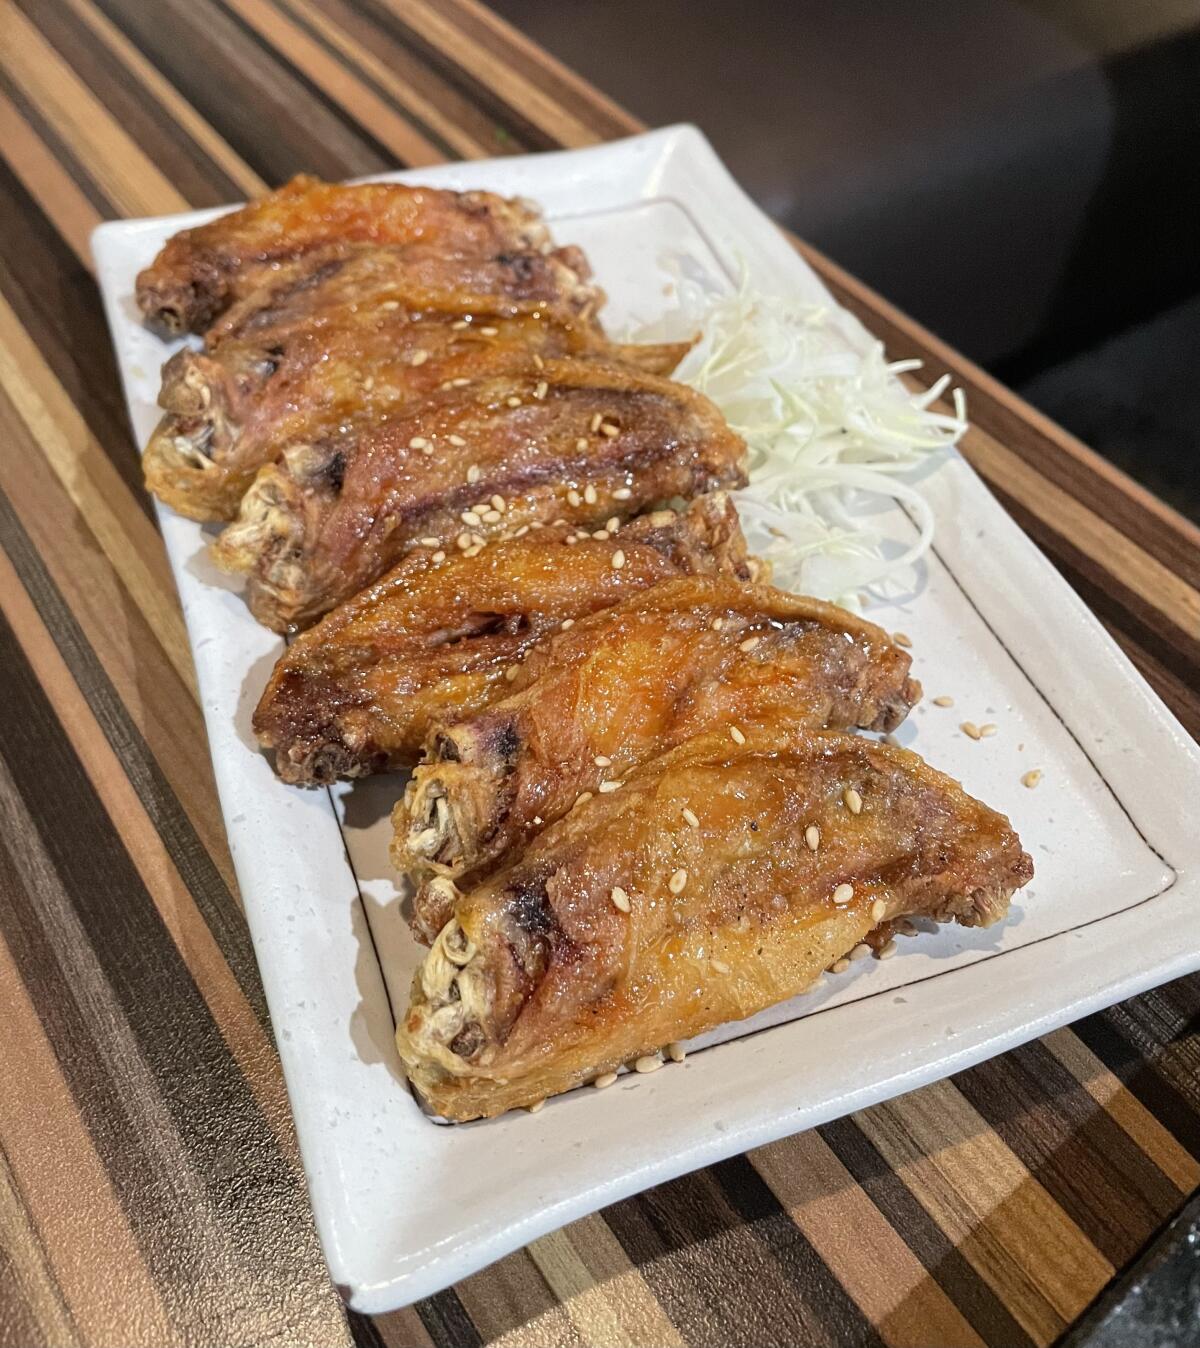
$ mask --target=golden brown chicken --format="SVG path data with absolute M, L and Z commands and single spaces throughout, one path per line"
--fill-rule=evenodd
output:
M 565 307 L 491 297 L 449 297 L 443 310 L 413 309 L 393 298 L 402 288 L 393 286 L 374 299 L 346 302 L 338 291 L 323 305 L 324 284 L 305 292 L 310 302 L 286 320 L 256 328 L 253 335 L 228 338 L 207 353 L 181 349 L 164 367 L 159 403 L 167 411 L 144 452 L 143 465 L 148 490 L 180 513 L 198 520 L 230 520 L 259 468 L 276 460 L 291 443 L 328 443 L 353 435 L 455 380 L 475 380 L 527 369 L 533 356 L 595 358 L 667 375 L 687 349 L 685 345 L 622 346 L 607 342 L 592 325 L 582 323 Z
M 395 811 L 394 864 L 417 877 L 469 875 L 472 884 L 533 835 L 568 812 L 581 793 L 613 791 L 637 765 L 698 734 L 717 729 L 736 740 L 782 720 L 815 728 L 893 730 L 920 696 L 920 686 L 909 677 L 910 658 L 883 630 L 834 605 L 710 574 L 663 582 L 546 639 L 515 671 L 511 695 L 468 719 L 436 718 L 430 729 L 426 755 Z M 446 920 L 436 885 L 419 892 L 415 907 L 418 930 L 430 941 Z
M 535 207 L 486 192 L 459 192 L 391 184 L 339 185 L 301 176 L 247 206 L 175 235 L 137 280 L 137 302 L 148 322 L 169 334 L 204 331 L 226 308 L 264 288 L 292 287 L 361 248 L 399 247 L 409 250 L 413 267 L 435 288 L 463 290 L 462 278 L 469 267 L 518 257 L 517 270 L 555 272 L 554 294 L 579 309 L 598 306 L 600 294 L 586 282 L 590 272 L 578 249 L 555 249 Z
M 457 1121 L 533 1103 L 725 1022 L 737 1020 L 799 993 L 861 942 L 884 943 L 900 918 L 916 915 L 983 926 L 1004 915 L 1010 894 L 1029 880 L 1033 866 L 1008 822 L 910 753 L 851 735 L 762 728 L 739 746 L 723 733 L 700 737 L 642 767 L 617 792 L 593 797 L 534 840 L 515 864 L 455 899 L 452 912 L 414 981 L 411 1004 L 398 1029 L 398 1047 L 413 1084 L 435 1112 Z M 858 814 L 846 805 L 851 789 L 862 799 Z
M 439 562 L 433 549 L 415 549 L 383 579 L 342 605 L 294 641 L 277 663 L 253 717 L 260 745 L 273 751 L 279 776 L 292 783 L 317 784 L 408 765 L 416 759 L 434 720 L 472 716 L 515 685 L 507 676 L 539 641 L 559 628 L 677 575 L 716 572 L 746 579 L 758 572 L 746 553 L 736 513 L 728 497 L 718 494 L 696 500 L 684 514 L 668 510 L 637 518 L 609 537 L 588 537 L 568 545 L 571 526 L 547 527 L 492 545 L 469 557 L 454 548 Z M 624 566 L 611 565 L 618 549 L 624 554 Z
M 258 620 L 279 631 L 306 625 L 378 577 L 421 538 L 432 538 L 434 547 L 473 549 L 528 524 L 562 520 L 590 530 L 631 516 L 661 501 L 744 484 L 744 445 L 707 398 L 667 379 L 599 362 L 538 358 L 525 372 L 445 389 L 360 436 L 289 448 L 279 462 L 262 469 L 243 500 L 237 522 L 227 527 L 213 548 L 221 567 L 249 575 L 249 603 Z

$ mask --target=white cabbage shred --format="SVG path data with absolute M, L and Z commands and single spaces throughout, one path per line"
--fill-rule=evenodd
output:
M 749 446 L 750 486 L 736 495 L 750 543 L 773 562 L 777 582 L 855 606 L 861 590 L 895 585 L 928 548 L 933 533 L 933 512 L 913 481 L 925 461 L 955 445 L 968 427 L 962 390 L 952 390 L 953 415 L 931 408 L 947 391 L 948 375 L 915 396 L 905 389 L 898 376 L 921 367 L 918 360 L 888 362 L 881 343 L 869 337 L 853 317 L 831 304 L 801 306 L 751 291 L 744 281 L 730 294 L 715 294 L 697 266 L 686 256 L 670 259 L 676 305 L 665 317 L 636 331 L 637 341 L 668 341 L 700 336 L 673 376 L 710 397 Z M 901 543 L 871 521 L 894 504 L 902 505 L 918 530 L 915 542 Z M 912 532 L 893 516 L 897 532 Z

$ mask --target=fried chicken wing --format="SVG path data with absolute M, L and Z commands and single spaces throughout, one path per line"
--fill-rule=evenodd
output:
M 527 369 L 532 356 L 594 358 L 668 374 L 687 349 L 686 344 L 627 346 L 608 343 L 592 325 L 580 323 L 568 309 L 502 297 L 450 297 L 444 310 L 412 308 L 393 297 L 399 288 L 393 285 L 383 296 L 347 302 L 338 290 L 328 304 L 312 303 L 301 314 L 261 329 L 256 335 L 223 340 L 213 352 L 180 351 L 165 365 L 159 401 L 167 412 L 147 446 L 142 463 L 148 489 L 180 513 L 199 520 L 231 520 L 259 468 L 275 460 L 286 446 L 354 436 L 405 404 L 421 399 L 456 379 L 476 380 Z
M 860 942 L 885 942 L 899 918 L 916 915 L 983 926 L 1004 915 L 1010 894 L 1030 879 L 1033 866 L 1008 822 L 911 753 L 850 735 L 763 727 L 738 746 L 725 734 L 700 737 L 642 767 L 617 792 L 595 796 L 537 838 L 514 865 L 454 899 L 452 912 L 417 976 L 396 1040 L 411 1080 L 434 1112 L 465 1121 L 538 1101 L 645 1055 L 798 994 Z M 849 787 L 861 795 L 862 811 L 854 815 L 844 802 Z M 805 838 L 813 827 L 820 832 L 815 851 Z
M 712 575 L 676 579 L 632 596 L 539 644 L 515 673 L 511 695 L 466 720 L 434 720 L 425 756 L 395 814 L 395 865 L 417 876 L 470 874 L 476 880 L 502 857 L 567 812 L 581 793 L 614 790 L 637 765 L 700 733 L 720 729 L 735 738 L 783 718 L 815 728 L 893 730 L 920 696 L 920 686 L 909 677 L 910 657 L 879 628 L 831 604 Z M 416 902 L 417 924 L 429 941 L 446 919 L 435 896 L 433 916 L 425 914 L 430 892 L 423 889 Z
M 694 501 L 686 512 L 664 511 L 634 519 L 616 535 L 566 543 L 571 526 L 548 527 L 495 543 L 469 557 L 454 549 L 439 563 L 432 548 L 415 549 L 385 577 L 332 612 L 290 644 L 276 666 L 254 714 L 254 728 L 262 747 L 274 751 L 277 773 L 291 784 L 319 784 L 412 764 L 435 721 L 472 716 L 515 685 L 505 676 L 548 634 L 676 575 L 716 572 L 747 579 L 755 573 L 731 501 L 719 494 Z M 619 569 L 611 564 L 618 549 L 626 559 Z
M 361 247 L 404 247 L 414 251 L 428 274 L 454 278 L 469 260 L 503 259 L 511 253 L 549 258 L 563 272 L 557 290 L 575 306 L 596 305 L 599 296 L 587 283 L 587 266 L 577 249 L 555 250 L 534 206 L 483 192 L 458 192 L 391 184 L 338 185 L 301 176 L 259 200 L 204 225 L 175 234 L 137 281 L 137 303 L 148 322 L 169 334 L 203 330 L 224 310 L 280 277 L 292 282 L 305 273 L 307 261 L 316 254 L 324 266 Z
M 357 438 L 291 446 L 278 462 L 262 469 L 242 502 L 238 519 L 221 534 L 213 552 L 223 569 L 249 574 L 248 599 L 257 618 L 277 631 L 305 625 L 378 577 L 421 537 L 466 551 L 527 524 L 558 520 L 594 530 L 609 518 L 625 519 L 661 501 L 744 484 L 744 446 L 709 399 L 660 377 L 600 362 L 541 358 L 522 374 L 486 379 L 440 391 Z

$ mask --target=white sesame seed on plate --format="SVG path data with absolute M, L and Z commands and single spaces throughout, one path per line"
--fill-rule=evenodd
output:
M 623 501 L 631 499 L 632 494 L 631 489 L 627 487 L 622 487 L 614 490 L 612 494 L 614 499 Z
M 680 1063 L 684 1061 L 686 1057 L 686 1051 L 683 1046 L 679 1041 L 673 1041 L 666 1046 L 666 1053 L 670 1060 L 675 1063 Z
M 849 953 L 848 957 L 852 962 L 866 958 L 871 952 L 870 946 L 865 943 L 858 943 Z
M 965 721 L 960 724 L 960 730 L 970 738 L 977 741 L 981 738 L 981 733 L 979 727 L 973 722 Z
M 933 705 L 943 708 L 953 707 L 954 703 L 953 697 L 947 695 L 943 695 L 933 698 Z
M 736 744 L 741 745 L 745 744 L 746 738 L 744 734 L 738 726 L 731 726 L 729 730 L 730 736 Z
M 854 889 L 853 885 L 847 882 L 843 882 L 835 888 L 832 895 L 832 899 L 835 905 L 842 906 L 849 903 L 853 899 L 854 893 Z
M 626 558 L 623 550 L 618 548 L 612 555 L 611 560 L 611 566 L 615 569 L 620 569 L 624 567 L 626 563 Z
M 1042 769 L 1032 769 L 1024 774 L 1021 779 L 1022 784 L 1027 788 L 1032 789 L 1037 787 L 1044 775 Z
M 987 723 L 979 727 L 979 734 L 980 738 L 986 738 L 995 735 L 998 731 L 998 726 L 994 723 Z
M 607 1072 L 598 1076 L 593 1080 L 592 1085 L 598 1089 L 604 1089 L 615 1083 L 617 1079 L 617 1073 L 613 1072 Z
M 690 808 L 685 806 L 681 811 L 681 815 L 685 821 L 691 828 L 699 828 L 699 821 L 698 817 Z
M 630 899 L 626 891 L 621 886 L 614 886 L 610 892 L 610 899 L 614 907 L 625 914 L 631 912 L 631 904 Z
M 895 644 L 903 648 L 911 648 L 912 644 L 911 638 L 904 632 L 898 631 L 893 634 L 892 640 Z
M 688 878 L 688 873 L 686 869 L 680 868 L 675 871 L 670 877 L 668 881 L 668 889 L 672 894 L 677 895 L 681 893 L 686 886 Z
M 820 843 L 820 831 L 817 825 L 811 824 L 805 828 L 805 841 L 807 846 L 810 850 L 815 852 L 819 847 Z
M 857 815 L 861 813 L 863 806 L 863 801 L 859 792 L 853 787 L 847 787 L 843 793 L 843 799 L 846 806 L 852 814 Z
M 850 961 L 846 958 L 841 958 L 833 963 L 828 971 L 834 974 L 839 974 L 848 970 L 850 966 Z
M 663 1059 L 657 1054 L 643 1055 L 634 1062 L 634 1071 L 639 1074 L 648 1074 L 658 1070 L 663 1066 Z
M 895 938 L 888 940 L 878 951 L 876 957 L 882 961 L 890 958 L 896 954 L 897 948 Z
M 546 1099 L 542 1098 L 527 1107 L 527 1112 L 531 1114 L 536 1114 L 546 1105 Z

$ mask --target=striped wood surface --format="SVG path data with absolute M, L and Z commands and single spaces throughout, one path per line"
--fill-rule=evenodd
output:
M 306 169 L 330 177 L 595 141 L 638 130 L 636 122 L 471 0 L 0 0 L 0 1020 L 0 1344 L 729 1345 L 771 1343 L 1018 1346 L 1051 1343 L 1200 1182 L 1200 979 L 1182 980 L 928 1089 L 679 1180 L 572 1225 L 416 1307 L 371 1321 L 345 1314 L 320 1260 L 268 1022 L 230 868 L 177 600 L 140 481 L 85 246 L 100 219 L 226 203 Z M 834 267 L 813 258 L 829 283 L 900 356 L 920 353 L 967 384 L 977 425 L 966 452 L 1190 730 L 1200 731 L 1200 552 L 1197 531 Z

